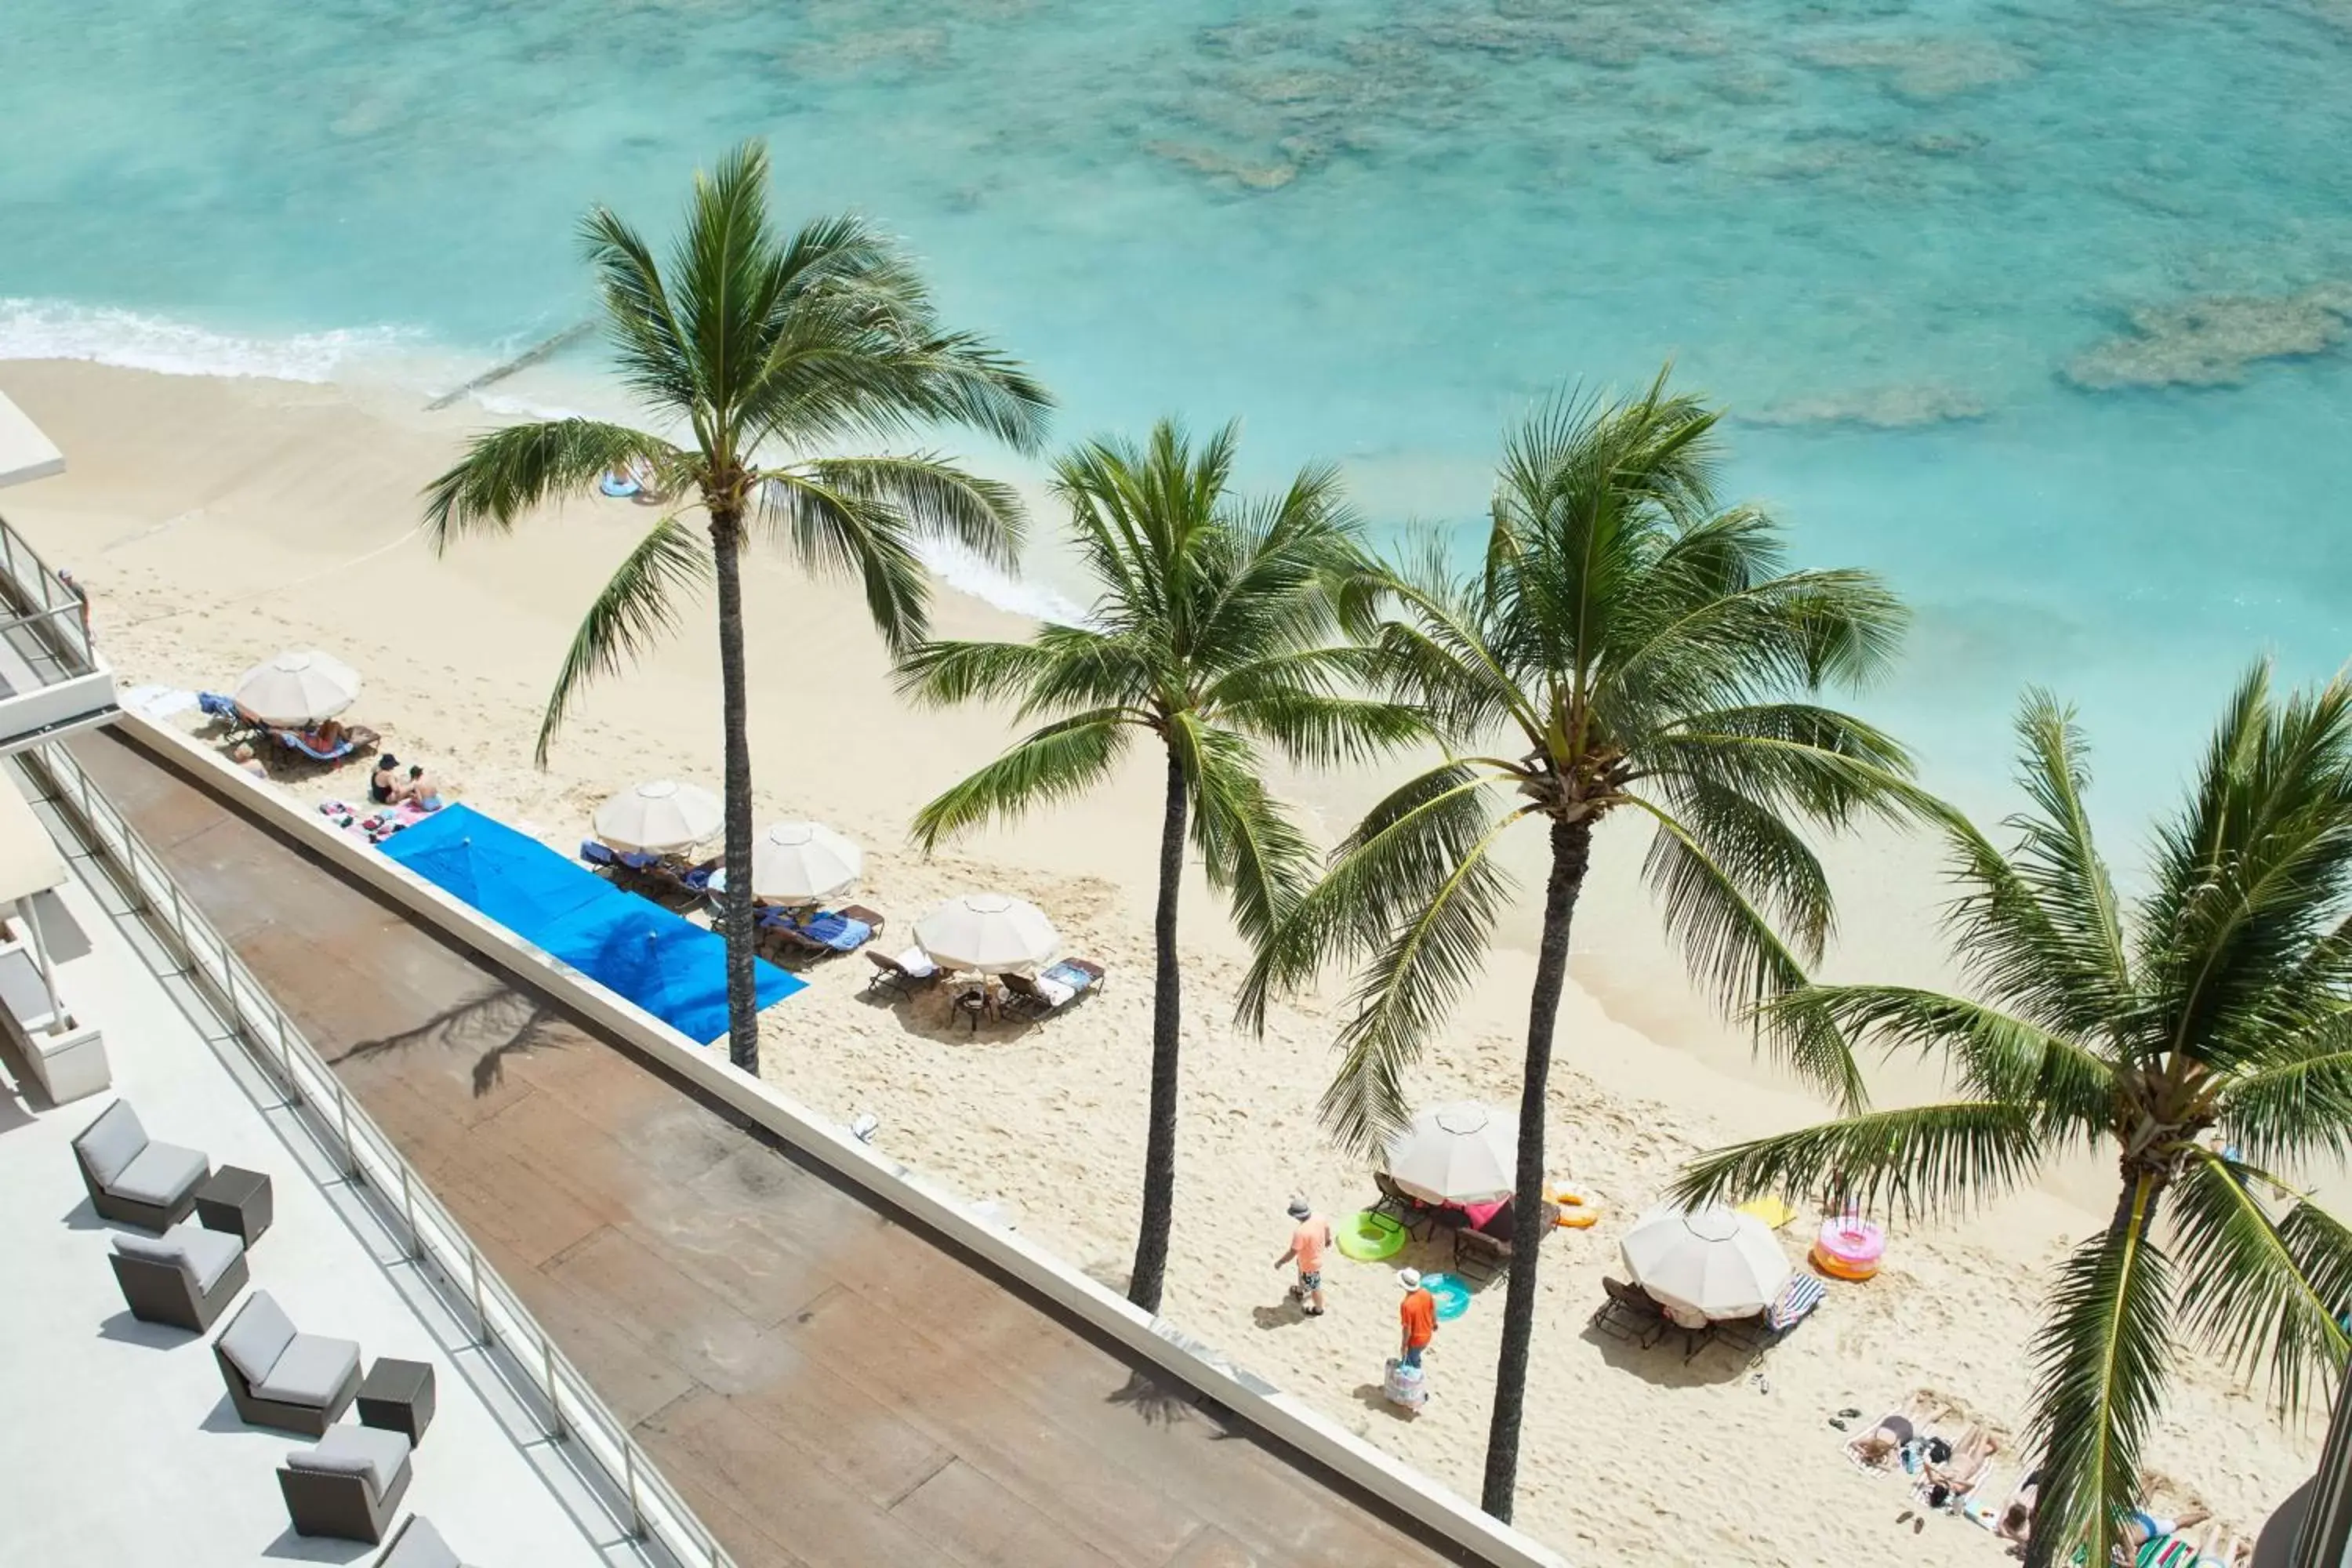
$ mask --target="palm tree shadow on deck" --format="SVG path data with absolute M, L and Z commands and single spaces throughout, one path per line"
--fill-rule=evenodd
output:
M 1131 1371 L 1126 1383 L 1108 1396 L 1108 1403 L 1133 1410 L 1150 1426 L 1171 1426 L 1192 1415 L 1196 1407 L 1196 1396 L 1180 1384 L 1172 1384 L 1139 1369 Z
M 529 995 L 501 987 L 492 989 L 445 1009 L 413 1028 L 355 1043 L 330 1062 L 363 1060 L 426 1045 L 475 1055 L 471 1074 L 473 1096 L 481 1099 L 503 1083 L 505 1058 L 541 1046 L 560 1047 L 563 1041 L 550 1026 L 563 1021 L 554 1009 Z

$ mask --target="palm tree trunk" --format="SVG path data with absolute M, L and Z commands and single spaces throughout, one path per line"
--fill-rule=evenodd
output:
M 1161 1300 L 1172 1218 L 1180 1078 L 1181 978 L 1178 948 L 1178 912 L 1187 816 L 1186 776 L 1173 749 L 1170 750 L 1155 925 L 1156 962 L 1152 1036 L 1153 1049 L 1142 1212 L 1129 1293 L 1130 1302 L 1149 1312 L 1158 1313 Z
M 2154 1226 L 2162 1184 L 2153 1173 L 2133 1172 L 2126 1163 L 2125 1177 L 2107 1233 L 2107 1247 L 2116 1247 L 2136 1226 L 2143 1239 Z M 2053 1568 L 2074 1551 L 2079 1541 L 2063 1530 L 2031 1530 L 2023 1558 L 2026 1568 Z M 2060 1520 L 2074 1511 L 2062 1486 L 2053 1487 L 2054 1468 L 2050 1449 L 2045 1447 L 2038 1471 L 2040 1479 L 2035 1498 L 2036 1517 Z M 2101 1521 L 2102 1533 L 2112 1533 L 2114 1521 Z M 2105 1552 L 2096 1554 L 2099 1561 L 2105 1561 Z
M 1534 1329 L 1538 1263 L 1544 1236 L 1538 1226 L 1544 1194 L 1547 1090 L 1558 1009 L 1564 989 L 1572 914 L 1589 864 L 1592 825 L 1582 821 L 1554 821 L 1551 830 L 1553 860 L 1548 886 L 1524 1063 L 1513 1215 L 1512 1245 L 1495 1394 L 1482 1490 L 1482 1509 L 1506 1523 L 1512 1516 L 1528 1367 Z
M 755 1077 L 759 1074 L 758 1018 L 753 969 L 751 777 L 747 721 L 747 681 L 740 570 L 741 518 L 738 511 L 713 505 L 709 524 L 714 551 L 722 692 L 725 889 L 721 900 L 720 922 L 725 940 L 730 1062 Z

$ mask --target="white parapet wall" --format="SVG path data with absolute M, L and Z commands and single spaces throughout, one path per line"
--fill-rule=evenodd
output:
M 247 816 L 259 820 L 530 986 L 556 1000 L 745 1115 L 877 1199 L 976 1254 L 1234 1415 L 1498 1568 L 1567 1568 L 1558 1552 L 1486 1514 L 1409 1465 L 1354 1435 L 1164 1319 L 1146 1314 L 1062 1258 L 978 1213 L 955 1195 L 874 1151 L 848 1132 L 465 905 L 370 847 L 253 780 L 192 737 L 128 711 L 116 722 L 119 732 Z

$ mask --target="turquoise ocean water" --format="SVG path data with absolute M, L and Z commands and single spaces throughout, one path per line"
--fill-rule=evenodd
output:
M 2352 295 L 2352 4 L 2345 0 L 2165 1 L 1433 0 L 1431 4 L 904 0 L 11 0 L 0 15 L 0 356 L 68 353 L 163 368 L 337 375 L 355 364 L 478 365 L 580 318 L 587 304 L 570 226 L 591 200 L 664 226 L 691 167 L 747 133 L 770 137 L 786 213 L 858 205 L 910 240 L 958 322 L 988 330 L 1039 367 L 1067 403 L 1066 433 L 1240 415 L 1261 476 L 1318 456 L 1349 462 L 1364 509 L 1381 521 L 1472 517 L 1503 421 L 1566 377 L 1633 384 L 1664 359 L 1740 413 L 1730 484 L 1782 510 L 1807 560 L 1874 565 L 1914 598 L 1921 622 L 1905 676 L 1874 704 L 1922 744 L 1937 780 L 1969 796 L 2006 771 L 2006 714 L 2024 681 L 2048 680 L 2081 700 L 2100 741 L 2106 810 L 2122 827 L 2166 795 L 2235 671 L 2266 647 L 2297 678 L 2330 671 L 2350 653 L 2352 380 L 2339 339 Z

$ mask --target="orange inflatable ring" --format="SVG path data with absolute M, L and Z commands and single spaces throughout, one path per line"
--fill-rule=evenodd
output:
M 1559 1209 L 1556 1223 L 1560 1227 L 1581 1229 L 1589 1228 L 1595 1225 L 1600 1215 L 1600 1205 L 1570 1187 L 1548 1189 L 1548 1198 Z

